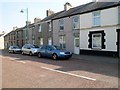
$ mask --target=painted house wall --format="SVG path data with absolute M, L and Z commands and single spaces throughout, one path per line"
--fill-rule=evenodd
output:
M 116 31 L 117 27 L 107 27 L 105 28 L 91 29 L 85 30 L 81 30 L 80 33 L 80 49 L 92 50 L 90 49 L 92 48 L 88 48 L 88 45 L 89 41 L 88 43 L 89 38 L 88 35 L 90 31 L 99 31 L 104 30 L 105 35 L 106 34 L 104 38 L 105 38 L 106 41 L 105 42 L 106 48 L 101 50 L 106 51 L 117 51 L 117 44 L 116 46 L 117 39 L 117 35 Z
M 118 23 L 118 7 L 113 7 L 115 8 L 104 9 L 106 10 L 101 10 L 101 26 L 115 25 L 119 24 Z M 92 16 L 92 12 L 90 13 L 88 13 L 80 15 L 80 29 L 93 28 L 92 20 L 93 22 Z
M 38 45 L 40 45 L 40 38 L 43 38 L 43 45 L 48 45 L 48 39 L 51 37 L 51 38 L 54 37 L 52 36 L 53 35 L 53 32 L 52 31 L 49 31 L 49 25 L 47 21 L 46 22 L 42 22 L 40 24 L 41 25 L 41 32 L 39 32 L 39 29 L 38 29 L 38 34 L 37 35 L 38 36 Z M 38 28 L 39 28 L 39 27 Z
M 73 52 L 74 52 L 74 40 L 75 34 L 78 34 L 79 32 L 79 30 L 73 30 L 73 15 L 72 17 L 60 18 L 63 19 L 64 19 L 64 31 L 60 31 L 59 28 L 59 21 L 61 19 L 54 20 L 53 21 L 53 43 L 54 45 L 58 45 L 59 46 L 60 45 L 59 40 L 59 36 L 61 35 L 65 35 L 66 39 L 66 50 Z
M 0 38 L 0 49 L 4 49 L 4 37 L 2 35 Z
M 105 49 L 99 50 L 100 51 L 110 51 L 114 52 L 113 51 L 117 52 L 117 44 L 116 46 L 117 38 L 117 34 L 116 29 L 118 29 L 119 28 L 118 23 L 118 7 L 114 7 L 116 8 L 111 8 L 103 10 L 101 10 L 101 26 L 99 27 L 93 27 L 92 20 L 93 22 L 92 17 L 92 12 L 90 13 L 88 13 L 80 15 L 80 30 L 81 28 L 80 33 L 80 49 L 83 50 L 81 49 L 88 50 L 95 50 L 88 47 L 89 43 L 89 32 L 92 31 L 99 31 L 104 30 L 105 35 L 104 37 L 105 41 L 104 45 L 105 43 Z M 97 51 L 96 49 L 95 51 Z

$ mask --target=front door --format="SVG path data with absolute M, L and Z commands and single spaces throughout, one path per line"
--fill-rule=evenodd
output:
M 74 54 L 79 54 L 80 49 L 79 48 L 79 44 L 80 40 L 79 42 L 79 37 L 75 37 L 74 40 Z

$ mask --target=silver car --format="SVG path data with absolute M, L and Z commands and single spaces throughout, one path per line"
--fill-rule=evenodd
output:
M 39 47 L 37 45 L 29 44 L 25 44 L 22 48 L 22 54 L 24 55 L 25 54 L 29 54 L 30 56 L 35 55 L 37 55 L 37 52 Z
M 9 50 L 9 53 L 12 53 L 10 52 L 15 53 L 21 53 L 21 49 L 17 46 L 10 46 L 8 50 Z

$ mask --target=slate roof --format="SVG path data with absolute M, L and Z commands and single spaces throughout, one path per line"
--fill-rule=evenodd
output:
M 72 8 L 67 11 L 65 11 L 54 17 L 53 20 L 62 18 L 71 16 L 79 14 L 82 14 L 90 12 L 104 9 L 117 6 L 120 5 L 120 2 L 92 2 L 85 4 Z
M 65 11 L 61 11 L 59 12 L 58 12 L 46 17 L 39 22 L 42 22 L 53 19 L 53 18 L 63 12 Z

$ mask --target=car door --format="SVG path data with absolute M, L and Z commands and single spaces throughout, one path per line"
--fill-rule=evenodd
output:
M 50 57 L 52 56 L 52 52 L 53 48 L 51 46 L 47 46 L 46 53 L 47 56 Z
M 26 49 L 26 53 L 29 54 L 31 49 L 31 46 L 29 44 Z
M 40 50 L 40 52 L 42 56 L 46 56 L 46 46 L 42 46 Z

